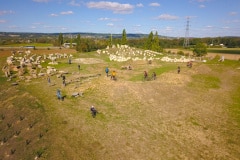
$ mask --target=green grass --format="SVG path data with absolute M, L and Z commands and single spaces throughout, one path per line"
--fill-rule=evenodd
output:
M 238 48 L 208 48 L 208 52 L 214 53 L 218 53 L 231 54 L 240 54 L 240 49 Z
M 227 66 L 233 66 L 240 65 L 240 61 L 232 60 L 225 59 L 224 62 L 219 62 L 219 59 L 222 58 L 218 55 L 217 55 L 212 59 L 207 61 L 206 64 L 219 64 Z
M 4 74 L 4 76 L 0 76 L 0 84 L 4 83 L 5 81 L 6 83 L 7 78 L 5 76 Z
M 233 60 L 229 60 L 227 59 L 223 61 L 225 62 L 221 62 L 217 61 L 220 59 L 220 56 L 215 56 L 215 58 L 206 62 L 205 64 L 207 64 L 210 68 L 219 73 L 226 72 L 228 71 L 226 70 L 235 70 L 240 67 L 240 61 Z
M 28 46 L 43 47 L 53 47 L 53 45 L 52 44 L 44 43 L 21 43 L 19 44 L 14 44 L 4 45 L 1 47 L 21 47 Z
M 232 116 L 237 123 L 240 128 L 240 97 L 239 99 L 240 91 L 240 87 L 238 88 L 237 88 L 235 92 L 232 94 L 232 98 L 233 102 L 230 107 L 229 106 L 231 116 Z
M 187 85 L 190 87 L 200 89 L 206 89 L 204 90 L 212 89 L 216 89 L 220 88 L 221 81 L 220 80 L 218 77 L 209 75 L 207 74 L 195 74 L 197 75 L 192 75 L 192 81 Z
M 151 75 L 154 71 L 156 73 L 157 77 L 162 74 L 168 72 L 175 70 L 176 70 L 176 64 L 170 63 L 163 63 L 163 65 L 161 67 L 153 68 L 148 71 L 148 75 L 149 77 L 153 76 Z M 139 74 L 138 74 L 129 79 L 130 81 L 134 81 L 134 82 L 138 81 L 142 81 L 143 79 L 143 73 Z
M 156 72 L 157 75 L 160 75 L 167 72 L 171 71 L 176 70 L 176 65 L 172 63 L 171 64 L 165 63 L 167 64 L 162 64 L 164 65 L 158 68 L 155 68 L 150 70 L 149 73 Z
M 230 152 L 232 145 L 227 146 L 223 139 L 220 139 L 223 146 L 215 140 L 210 140 L 211 137 L 222 136 L 220 131 L 231 130 L 231 125 L 218 126 L 223 128 L 217 128 L 209 115 L 209 121 L 205 121 L 208 114 L 204 112 L 205 108 L 201 109 L 195 107 L 194 104 L 206 100 L 196 94 L 191 94 L 192 98 L 179 100 L 175 109 L 172 104 L 175 99 L 173 93 L 186 94 L 185 89 L 194 93 L 199 93 L 194 90 L 218 89 L 222 83 L 234 80 L 230 77 L 225 81 L 221 82 L 219 75 L 231 70 L 231 66 L 235 66 L 240 62 L 227 61 L 218 65 L 216 60 L 208 63 L 203 63 L 209 66 L 213 72 L 202 74 L 198 74 L 198 72 L 187 72 L 188 75 L 197 74 L 192 76 L 192 82 L 188 85 L 193 88 L 179 88 L 182 86 L 173 86 L 166 90 L 162 87 L 159 91 L 164 96 L 163 101 L 170 102 L 165 106 L 161 106 L 161 103 L 157 103 L 160 97 L 153 97 L 154 103 L 149 102 L 139 97 L 133 97 L 131 90 L 126 90 L 127 95 L 123 95 L 119 93 L 119 97 L 112 97 L 107 89 L 105 92 L 94 86 L 103 85 L 100 80 L 93 80 L 85 85 L 83 97 L 73 98 L 69 96 L 62 102 L 56 100 L 56 90 L 58 86 L 54 86 L 48 87 L 46 79 L 41 78 L 37 79 L 33 79 L 31 83 L 22 83 L 18 86 L 10 86 L 12 82 L 6 82 L 6 78 L 0 77 L 0 89 L 6 89 L 0 100 L 9 99 L 4 102 L 15 106 L 14 109 L 18 109 L 16 115 L 22 112 L 21 108 L 27 110 L 23 113 L 27 118 L 15 125 L 15 127 L 24 126 L 24 121 L 28 122 L 35 123 L 33 130 L 28 130 L 25 134 L 11 140 L 10 145 L 17 140 L 20 141 L 15 144 L 25 144 L 25 140 L 32 137 L 32 143 L 28 146 L 23 147 L 25 156 L 17 156 L 21 159 L 33 159 L 37 155 L 41 156 L 41 159 L 76 159 L 80 154 L 82 159 L 113 159 L 119 155 L 123 156 L 123 159 L 128 159 L 130 153 L 134 156 L 130 159 L 141 159 L 142 156 L 146 159 L 153 159 L 160 156 L 164 159 L 179 159 L 182 153 L 186 153 L 185 158 L 194 159 L 198 159 L 200 154 L 206 150 L 210 150 L 208 156 L 202 156 L 202 159 L 210 159 L 214 157 L 216 153 L 212 153 L 211 147 L 197 142 L 192 132 L 197 128 L 197 133 L 203 133 L 196 136 L 205 136 L 209 142 L 217 145 L 233 158 L 238 157 Z M 153 65 L 143 64 L 134 67 L 131 72 L 123 71 L 123 73 L 133 73 L 131 81 L 142 81 L 143 74 L 142 72 L 145 68 L 151 77 L 152 71 L 156 71 L 158 77 L 165 73 L 176 71 L 176 63 L 154 62 Z M 240 90 L 237 75 L 234 83 L 239 89 L 234 89 L 231 96 L 233 100 L 228 107 L 232 117 L 240 124 Z M 81 69 L 80 74 L 93 74 L 96 72 L 104 72 L 105 64 L 81 64 Z M 77 64 L 70 64 L 66 59 L 61 61 L 58 65 L 53 65 L 56 69 L 72 72 L 78 71 Z M 130 64 L 129 62 L 109 62 L 108 67 L 120 69 L 120 67 Z M 99 112 L 95 119 L 92 118 L 89 110 L 90 104 L 94 104 Z M 93 58 L 102 58 L 108 62 L 107 58 L 103 56 L 92 53 L 88 53 L 78 57 Z M 234 138 L 229 135 L 229 140 L 235 145 L 239 144 L 235 139 L 238 127 L 235 127 L 232 134 Z M 61 89 L 63 95 L 69 93 L 70 85 Z M 14 99 L 10 98 L 18 93 L 25 94 L 25 99 L 18 96 Z M 219 112 L 215 114 L 220 119 L 219 124 L 221 124 L 221 115 Z M 44 137 L 40 140 L 38 137 L 39 133 L 43 133 Z M 122 84 L 120 80 L 113 84 L 115 85 Z M 110 84 L 113 81 L 106 81 L 104 85 Z M 206 125 L 210 132 L 203 130 Z M 57 80 L 61 80 L 53 76 L 52 81 Z M 153 83 L 146 82 L 151 88 Z M 17 148 L 16 155 L 21 150 Z M 15 92 L 9 90 L 16 88 Z M 47 61 L 43 66 L 48 66 Z M 139 88 L 143 84 L 137 84 Z M 3 111 L 0 115 L 7 113 Z M 184 143 L 187 148 L 182 147 Z M 133 87 L 137 92 L 137 87 Z M 34 113 L 34 118 L 30 115 Z M 173 149 L 173 153 L 168 152 Z M 167 155 L 167 153 L 171 154 L 171 157 Z M 222 67 L 223 69 L 215 70 Z M 216 129 L 217 135 L 214 134 Z M 219 156 L 221 159 L 224 155 Z M 78 91 L 82 91 L 81 87 Z M 192 70 L 194 71 L 195 64 Z

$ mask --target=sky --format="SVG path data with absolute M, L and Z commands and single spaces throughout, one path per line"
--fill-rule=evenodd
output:
M 0 0 L 0 32 L 23 32 L 46 33 L 63 33 L 80 32 L 103 33 L 121 34 L 124 28 L 127 34 L 131 33 L 135 34 L 136 33 L 148 34 L 151 32 L 158 33 L 158 35 L 174 37 L 207 37 L 230 36 L 240 36 L 240 0 L 130 0 L 112 0 L 108 1 L 90 0 Z

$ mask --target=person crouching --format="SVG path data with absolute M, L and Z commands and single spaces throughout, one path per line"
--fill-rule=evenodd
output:
M 93 118 L 95 118 L 97 113 L 97 111 L 94 106 L 91 106 L 90 110 Z

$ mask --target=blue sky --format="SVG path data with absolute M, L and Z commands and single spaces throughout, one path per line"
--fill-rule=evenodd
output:
M 121 34 L 124 28 L 127 33 L 140 33 L 149 34 L 152 30 L 155 34 L 157 30 L 158 35 L 180 37 L 186 36 L 187 20 L 189 17 L 189 29 L 188 35 L 191 37 L 206 37 L 229 36 L 240 36 L 240 0 L 130 0 L 112 0 L 108 1 L 86 0 L 0 0 L 0 32 L 26 32 L 49 33 L 81 32 L 104 33 L 112 33 Z

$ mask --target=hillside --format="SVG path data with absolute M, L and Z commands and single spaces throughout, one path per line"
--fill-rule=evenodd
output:
M 0 100 L 0 130 L 1 134 L 0 159 L 56 159 L 60 160 L 73 159 L 93 159 L 97 160 L 116 159 L 132 159 L 136 160 L 143 159 L 236 159 L 240 159 L 240 119 L 239 115 L 240 109 L 240 102 L 238 97 L 240 93 L 239 79 L 240 75 L 240 65 L 239 61 L 226 60 L 222 63 L 215 59 L 205 62 L 193 62 L 193 68 L 186 67 L 186 63 L 176 62 L 164 62 L 160 60 L 153 60 L 151 64 L 146 60 L 135 61 L 131 60 L 121 62 L 109 61 L 108 54 L 88 53 L 76 53 L 72 50 L 34 50 L 31 54 L 41 55 L 59 52 L 68 54 L 73 56 L 69 65 L 69 58 L 57 59 L 57 65 L 49 65 L 50 60 L 45 60 L 42 67 L 51 66 L 59 70 L 50 74 L 51 84 L 48 84 L 46 75 L 28 79 L 28 75 L 21 80 L 14 78 L 9 82 L 1 71 L 0 84 L 1 93 Z M 118 80 L 114 81 L 104 73 L 105 67 L 109 67 L 110 71 L 116 70 Z M 150 76 L 154 70 L 157 74 L 157 80 L 143 80 L 143 71 L 148 71 Z M 6 57 L 11 55 L 10 51 L 0 51 L 1 64 L 6 64 Z M 99 111 L 94 119 L 89 110 L 92 105 Z M 63 101 L 57 99 L 56 94 L 57 89 L 61 90 L 62 95 L 66 96 Z M 66 76 L 66 86 L 62 85 L 61 72 Z M 123 66 L 132 65 L 132 70 L 123 69 Z M 181 66 L 181 73 L 177 74 L 177 66 Z M 72 93 L 82 93 L 78 96 L 73 98 Z M 81 64 L 80 72 L 76 65 Z

